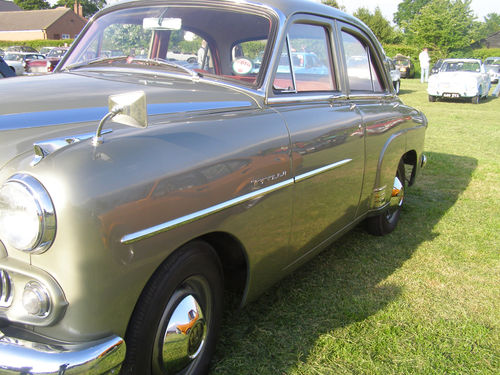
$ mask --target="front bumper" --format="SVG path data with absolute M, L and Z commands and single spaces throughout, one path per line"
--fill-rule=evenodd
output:
M 101 340 L 76 344 L 64 344 L 42 343 L 8 336 L 0 331 L 0 374 L 12 375 L 17 374 L 44 375 L 102 374 L 118 374 L 125 355 L 125 342 L 121 337 L 113 336 Z

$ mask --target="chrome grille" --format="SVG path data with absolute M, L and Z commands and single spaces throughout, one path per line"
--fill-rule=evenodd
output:
M 9 307 L 12 301 L 13 294 L 13 290 L 12 281 L 7 271 L 0 269 L 0 307 Z

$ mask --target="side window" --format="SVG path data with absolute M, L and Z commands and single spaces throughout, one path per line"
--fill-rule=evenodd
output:
M 301 92 L 332 91 L 337 88 L 332 75 L 332 69 L 330 55 L 330 48 L 327 28 L 321 26 L 304 24 L 293 24 L 287 36 L 287 42 L 284 46 L 281 55 L 274 82 L 274 89 L 278 92 Z
M 347 67 L 348 80 L 351 91 L 362 91 L 379 92 L 383 91 L 383 86 L 380 77 L 375 68 L 373 61 L 371 60 L 370 49 L 358 38 L 342 30 L 342 39 Z

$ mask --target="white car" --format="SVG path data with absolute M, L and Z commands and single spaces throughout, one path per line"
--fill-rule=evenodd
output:
M 486 97 L 491 87 L 490 77 L 486 71 L 480 59 L 445 59 L 437 74 L 430 76 L 427 90 L 430 102 L 434 102 L 439 98 L 464 98 L 471 99 L 472 103 L 477 104 L 482 97 Z
M 500 57 L 489 57 L 484 61 L 485 69 L 489 74 L 492 83 L 496 83 L 499 81 L 500 77 Z
M 4 57 L 6 64 L 18 75 L 23 75 L 25 72 L 26 60 L 41 60 L 46 59 L 44 55 L 38 53 L 24 52 L 7 52 Z

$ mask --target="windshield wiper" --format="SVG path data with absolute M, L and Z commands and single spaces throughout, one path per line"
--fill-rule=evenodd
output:
M 133 64 L 133 63 L 151 66 L 160 66 L 174 68 L 190 75 L 195 80 L 202 76 L 202 75 L 192 69 L 177 63 L 159 58 L 151 59 L 153 58 L 137 58 L 130 56 L 117 56 L 113 57 L 107 57 L 99 58 L 85 62 L 77 63 L 66 66 L 63 70 L 66 71 L 77 68 L 99 64 L 107 63 L 111 63 L 124 60 L 129 64 Z
M 66 66 L 61 70 L 66 71 L 73 69 L 76 69 L 82 67 L 103 63 L 111 63 L 116 61 L 125 60 L 129 57 L 127 56 L 116 56 L 114 57 L 103 57 L 88 61 L 80 62 Z
M 165 66 L 177 69 L 182 71 L 190 75 L 193 79 L 197 79 L 202 76 L 202 75 L 194 70 L 187 67 L 181 64 L 171 61 L 166 60 L 159 58 L 151 59 L 153 58 L 134 58 L 130 63 L 136 63 L 153 66 Z

